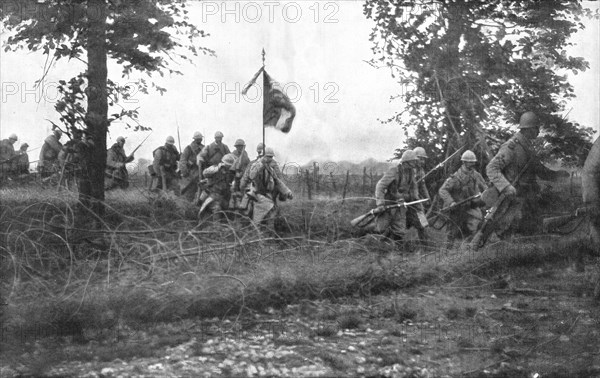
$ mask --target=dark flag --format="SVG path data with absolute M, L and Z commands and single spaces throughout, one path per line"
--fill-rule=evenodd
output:
M 295 108 L 288 97 L 283 91 L 282 87 L 273 78 L 268 75 L 266 71 L 263 71 L 263 91 L 264 95 L 263 110 L 263 117 L 264 127 L 274 127 L 284 133 L 287 133 L 291 130 L 292 124 L 296 114 Z

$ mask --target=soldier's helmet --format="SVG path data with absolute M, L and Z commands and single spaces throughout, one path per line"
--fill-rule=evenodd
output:
M 269 147 L 268 146 L 265 150 L 265 154 L 264 155 L 268 157 L 274 157 L 274 152 L 273 148 Z
M 417 156 L 413 150 L 406 150 L 402 155 L 400 161 L 402 163 L 412 161 L 414 161 L 418 159 Z
M 174 145 L 175 143 L 174 137 L 172 136 L 168 136 L 166 139 L 166 144 L 169 144 Z
M 223 138 L 224 136 L 222 132 L 218 131 L 217 131 L 214 136 L 216 138 Z
M 530 111 L 526 112 L 521 115 L 518 128 L 520 129 L 531 128 L 539 127 L 539 120 L 537 116 L 534 112 Z
M 116 139 L 117 143 L 125 143 L 125 138 L 122 136 L 120 136 Z
M 264 148 L 264 144 L 261 142 L 259 143 L 258 144 L 256 149 L 257 153 L 262 153 Z
M 467 150 L 462 154 L 461 159 L 461 161 L 466 162 L 477 162 L 477 159 L 475 153 L 469 150 Z
M 231 154 L 227 154 L 222 157 L 221 163 L 226 166 L 229 167 L 233 165 L 235 161 L 235 157 L 234 155 L 230 153 Z
M 414 148 L 413 150 L 418 158 L 428 158 L 428 157 L 424 148 L 419 146 L 419 147 Z
M 245 143 L 243 139 L 239 139 L 235 141 L 234 146 L 234 147 L 241 146 L 245 146 Z
M 26 149 L 29 147 L 28 143 L 24 143 L 22 144 L 21 144 L 20 148 L 21 150 Z
M 203 135 L 199 132 L 198 131 L 194 133 L 193 138 L 194 140 L 201 139 L 199 140 L 203 139 Z
M 13 134 L 10 135 L 8 139 L 11 140 L 17 141 L 18 139 L 17 135 L 13 133 Z
M 60 138 L 62 135 L 62 131 L 58 129 L 55 129 L 53 132 L 54 135 L 58 138 Z

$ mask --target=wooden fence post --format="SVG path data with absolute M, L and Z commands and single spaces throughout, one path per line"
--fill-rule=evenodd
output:
M 345 181 L 343 189 L 342 198 L 342 204 L 344 204 L 345 199 L 347 191 L 347 189 L 349 182 L 349 170 L 347 170 L 346 178 Z
M 311 190 L 311 183 L 309 171 L 307 169 L 306 178 L 306 183 L 308 198 L 310 200 L 312 199 Z
M 363 177 L 362 190 L 362 194 L 365 195 L 366 193 L 366 185 L 367 175 L 366 170 L 367 170 L 366 166 L 364 167 L 363 168 Z

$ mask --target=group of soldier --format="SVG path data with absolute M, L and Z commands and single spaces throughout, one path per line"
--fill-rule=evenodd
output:
M 29 173 L 29 159 L 27 151 L 29 145 L 26 143 L 22 143 L 19 150 L 15 150 L 14 145 L 18 140 L 18 136 L 15 134 L 11 134 L 8 138 L 0 141 L 0 179 L 7 179 L 24 175 Z
M 561 176 L 569 176 L 567 172 L 550 170 L 540 162 L 532 146 L 532 141 L 538 136 L 540 128 L 539 118 L 532 112 L 525 112 L 520 118 L 517 133 L 504 143 L 486 167 L 486 173 L 490 183 L 489 187 L 480 173 L 476 171 L 477 157 L 473 151 L 467 149 L 461 156 L 462 166 L 444 181 L 438 192 L 444 207 L 437 212 L 448 220 L 448 238 L 452 241 L 462 238 L 472 238 L 472 245 L 476 248 L 487 241 L 496 241 L 513 232 L 530 233 L 536 230 L 539 211 L 536 198 L 539 193 L 539 186 L 536 181 L 536 177 L 551 181 Z M 383 210 L 370 227 L 372 231 L 381 233 L 396 241 L 404 241 L 407 228 L 413 227 L 417 229 L 420 241 L 426 245 L 428 241 L 427 228 L 434 217 L 426 218 L 423 201 L 407 206 L 398 206 L 394 204 L 417 202 L 422 199 L 431 200 L 424 181 L 424 163 L 427 156 L 422 146 L 402 153 L 399 165 L 386 172 L 376 185 L 375 196 L 377 206 Z M 487 222 L 489 215 L 493 215 L 493 222 Z M 484 207 L 488 209 L 486 217 L 482 211 Z
M 262 224 L 273 230 L 275 217 L 278 211 L 277 202 L 293 198 L 292 192 L 284 183 L 280 169 L 274 158 L 274 151 L 271 147 L 264 148 L 263 142 L 257 145 L 257 156 L 252 162 L 248 156 L 244 140 L 240 139 L 235 140 L 233 152 L 223 141 L 224 134 L 218 130 L 214 136 L 214 142 L 203 146 L 203 135 L 199 132 L 194 133 L 192 142 L 180 154 L 175 145 L 173 136 L 168 136 L 164 144 L 153 151 L 153 162 L 149 169 L 152 179 L 150 188 L 153 192 L 161 190 L 177 192 L 199 207 L 199 216 L 201 220 L 211 217 L 215 220 L 225 220 L 225 211 L 232 210 L 244 214 L 257 224 Z

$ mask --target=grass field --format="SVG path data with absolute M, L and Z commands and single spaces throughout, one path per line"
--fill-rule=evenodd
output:
M 443 231 L 432 231 L 433 244 L 425 249 L 409 243 L 403 251 L 377 235 L 358 236 L 348 222 L 371 207 L 366 198 L 329 198 L 297 199 L 282 204 L 275 234 L 265 233 L 244 219 L 232 215 L 227 224 L 197 223 L 196 208 L 173 196 L 155 197 L 137 189 L 107 193 L 107 215 L 100 231 L 90 233 L 76 216 L 76 193 L 14 187 L 1 190 L 0 228 L 2 232 L 1 269 L 3 375 L 81 375 L 83 370 L 117 369 L 110 362 L 120 358 L 140 376 L 158 376 L 134 362 L 156 358 L 184 345 L 190 357 L 213 359 L 221 375 L 245 376 L 255 374 L 250 367 L 238 370 L 224 362 L 229 354 L 208 353 L 216 345 L 207 341 L 247 326 L 254 337 L 260 330 L 247 324 L 285 324 L 287 332 L 280 330 L 276 334 L 297 335 L 291 340 L 273 336 L 274 353 L 283 348 L 301 348 L 288 356 L 274 375 L 459 376 L 468 373 L 476 377 L 486 371 L 503 376 L 527 376 L 536 371 L 551 371 L 558 361 L 564 365 L 565 374 L 600 371 L 598 327 L 598 305 L 592 300 L 599 259 L 586 243 L 584 224 L 568 235 L 543 235 L 515 238 L 472 252 L 463 246 L 447 249 Z M 397 348 L 406 338 L 406 328 L 426 325 L 447 329 L 469 327 L 487 335 L 479 341 L 457 333 L 442 346 L 429 335 L 404 351 Z M 567 184 L 547 194 L 544 214 L 564 213 L 578 204 L 578 192 L 566 197 Z M 359 357 L 340 352 L 338 346 L 350 346 L 359 333 L 366 350 Z M 295 361 L 299 354 L 321 369 L 285 373 L 286 366 L 306 367 L 307 360 Z M 493 330 L 510 331 L 514 337 L 490 336 Z M 267 361 L 253 361 L 255 366 L 268 366 Z M 135 336 L 144 342 L 127 343 Z M 197 324 L 210 325 L 211 333 Z M 237 343 L 251 342 L 244 336 Z

